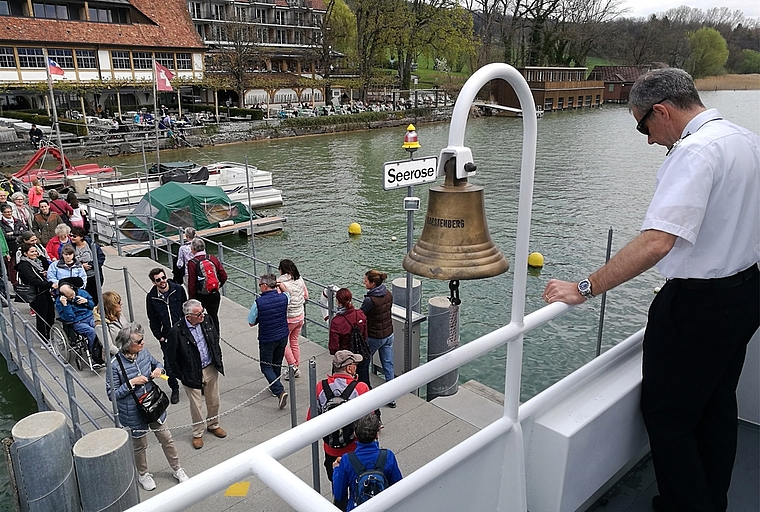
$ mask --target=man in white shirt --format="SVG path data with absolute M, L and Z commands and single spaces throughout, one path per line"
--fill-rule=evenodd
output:
M 580 283 L 550 280 L 544 292 L 545 301 L 578 304 L 625 282 L 654 266 L 668 280 L 651 305 L 644 341 L 641 409 L 648 432 L 659 493 L 652 502 L 656 511 L 724 512 L 736 450 L 737 422 L 736 389 L 744 361 L 746 346 L 760 324 L 760 289 L 757 264 L 760 259 L 760 136 L 722 119 L 717 110 L 704 108 L 690 75 L 681 70 L 669 68 L 650 71 L 636 81 L 628 98 L 631 111 L 638 123 L 637 130 L 648 137 L 648 142 L 668 147 L 667 157 L 657 174 L 656 188 L 639 235 L 605 265 Z

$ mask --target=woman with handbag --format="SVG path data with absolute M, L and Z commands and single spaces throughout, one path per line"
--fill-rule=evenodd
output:
M 172 476 L 181 483 L 189 479 L 179 462 L 177 451 L 170 431 L 165 429 L 166 411 L 169 401 L 166 395 L 154 381 L 164 373 L 163 365 L 152 356 L 144 346 L 144 330 L 140 324 L 134 322 L 127 324 L 117 335 L 114 342 L 119 351 L 110 361 L 111 375 L 121 423 L 132 430 L 132 436 L 136 468 L 138 472 L 138 481 L 145 491 L 153 491 L 157 487 L 152 474 L 148 472 L 146 449 L 148 445 L 147 434 L 149 429 L 153 430 L 173 471 Z M 111 390 L 107 380 L 106 385 L 107 394 L 111 397 Z
M 18 296 L 29 303 L 31 309 L 35 311 L 36 317 L 36 329 L 43 340 L 48 340 L 51 326 L 55 319 L 54 301 L 50 292 L 52 284 L 46 277 L 47 260 L 40 258 L 37 246 L 33 244 L 23 243 L 20 249 L 22 254 L 17 266 L 19 282 L 16 291 Z

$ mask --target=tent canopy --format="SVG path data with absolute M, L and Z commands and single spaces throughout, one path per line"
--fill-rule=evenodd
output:
M 121 228 L 125 235 L 135 240 L 142 241 L 148 240 L 148 224 L 153 218 L 153 230 L 160 235 L 173 235 L 177 233 L 176 227 L 194 227 L 197 231 L 217 227 L 221 221 L 246 222 L 249 218 L 249 212 L 245 205 L 239 202 L 232 202 L 220 187 L 204 186 L 173 182 L 169 182 L 145 195 L 132 213 L 122 224 Z

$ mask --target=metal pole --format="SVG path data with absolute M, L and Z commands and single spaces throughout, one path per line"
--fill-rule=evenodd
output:
M 156 255 L 156 249 L 154 245 L 153 232 L 153 218 L 150 214 L 146 220 L 147 222 L 151 259 L 157 260 Z M 142 143 L 142 155 L 146 179 L 147 196 L 150 208 L 152 208 L 150 188 L 149 177 L 149 172 L 148 170 L 145 152 L 144 143 Z
M 153 73 L 153 85 L 154 107 L 154 116 L 156 143 L 156 160 L 157 168 L 160 168 L 160 154 L 159 131 L 158 99 L 156 68 L 155 54 L 153 54 L 152 59 L 153 63 L 152 67 Z
M 255 233 L 254 230 L 254 224 L 253 220 L 254 212 L 251 201 L 251 188 L 250 183 L 248 163 L 248 158 L 246 154 L 245 159 L 245 164 L 246 182 L 248 199 L 249 213 L 249 221 L 251 236 L 251 245 L 253 260 L 254 275 L 257 275 L 256 262 Z
M 134 322 L 134 315 L 132 299 L 131 294 L 131 290 L 129 282 L 129 271 L 127 267 L 123 267 L 124 281 L 125 288 L 125 292 L 128 308 L 130 322 Z
M 316 359 L 314 355 L 309 359 L 308 368 L 309 379 L 310 409 L 312 417 L 316 417 L 317 411 L 316 382 Z M 313 487 L 317 492 L 321 492 L 320 486 L 319 459 L 319 445 L 317 440 L 311 444 L 312 471 Z
M 53 126 L 56 132 L 58 147 L 60 154 L 64 180 L 64 184 L 68 185 L 67 178 L 66 159 L 64 155 L 63 147 L 60 132 L 60 127 L 57 113 L 57 109 L 54 96 L 52 77 L 50 71 L 50 60 L 48 55 L 47 48 L 43 48 L 46 72 L 51 102 L 51 106 L 53 115 Z
M 223 243 L 220 242 L 218 245 L 218 259 L 223 268 L 224 265 L 224 248 Z M 226 293 L 225 288 L 224 286 L 220 287 L 220 292 L 222 297 L 226 297 Z
M 296 405 L 296 393 L 295 374 L 293 365 L 287 365 L 287 371 L 289 379 L 288 384 L 289 382 L 290 407 L 291 423 L 292 428 L 295 428 L 298 424 Z
M 602 295 L 598 333 L 598 337 L 596 349 L 596 357 L 600 357 L 602 340 L 604 321 L 605 312 L 606 306 L 606 291 Z M 612 243 L 613 231 L 612 227 L 610 227 L 608 233 L 608 237 L 606 254 L 605 263 L 610 261 L 611 254 L 611 247 Z

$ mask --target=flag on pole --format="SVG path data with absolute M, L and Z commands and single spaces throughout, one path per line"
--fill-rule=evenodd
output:
M 53 60 L 49 58 L 48 59 L 48 66 L 50 74 L 53 75 L 65 76 L 65 73 L 63 69 Z
M 167 68 L 163 66 L 157 62 L 155 62 L 155 67 L 157 90 L 160 91 L 174 91 L 169 81 L 174 78 L 174 74 Z

